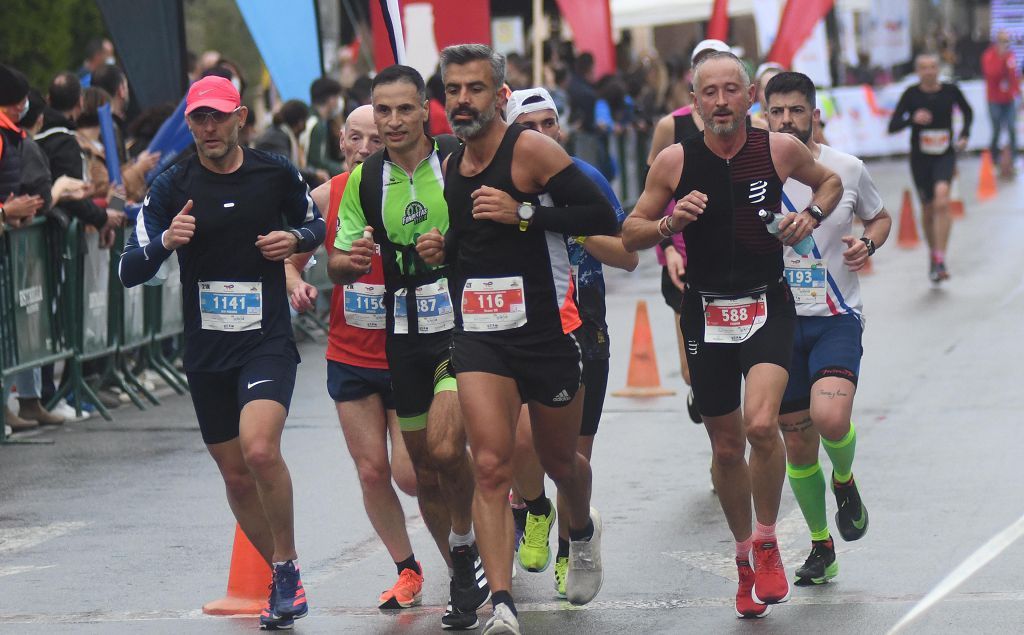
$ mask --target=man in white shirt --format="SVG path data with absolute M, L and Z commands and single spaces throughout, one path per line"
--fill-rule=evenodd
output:
M 867 170 L 860 159 L 814 141 L 812 132 L 821 115 L 815 105 L 815 89 L 811 80 L 801 73 L 781 72 L 770 80 L 765 88 L 766 117 L 771 131 L 792 134 L 806 144 L 816 160 L 840 176 L 845 191 L 839 205 L 812 233 L 816 245 L 810 255 L 801 256 L 791 247 L 785 247 L 785 275 L 796 300 L 797 324 L 789 380 L 780 411 L 780 423 L 787 450 L 787 476 L 811 532 L 812 550 L 804 565 L 796 571 L 797 586 L 823 584 L 839 573 L 825 512 L 825 481 L 818 459 L 819 435 L 833 465 L 832 488 L 837 500 L 836 526 L 846 542 L 861 538 L 868 528 L 868 515 L 851 474 L 857 437 L 851 419 L 862 351 L 861 336 L 864 324 L 857 272 L 886 240 L 892 221 Z M 783 205 L 792 211 L 804 209 L 811 197 L 810 188 L 790 178 L 783 187 Z M 864 223 L 864 234 L 856 238 L 851 231 L 854 215 Z

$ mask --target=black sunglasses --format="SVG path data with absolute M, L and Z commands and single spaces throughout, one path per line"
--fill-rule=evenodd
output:
M 194 111 L 188 115 L 189 120 L 195 125 L 205 125 L 210 118 L 217 124 L 223 123 L 239 111 L 241 107 L 229 112 L 223 112 L 214 110 L 202 111 Z

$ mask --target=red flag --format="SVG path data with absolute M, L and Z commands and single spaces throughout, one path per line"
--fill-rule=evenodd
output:
M 611 30 L 610 0 L 602 0 L 598 3 L 591 0 L 557 0 L 559 10 L 568 22 L 572 30 L 576 49 L 580 52 L 590 52 L 594 57 L 595 65 L 594 69 L 596 77 L 614 73 L 616 68 L 615 53 Z
M 767 57 L 767 61 L 775 62 L 786 68 L 790 67 L 796 53 L 806 41 L 819 21 L 824 18 L 833 5 L 833 0 L 788 0 L 783 11 L 776 37 L 770 52 Z
M 491 44 L 490 15 L 489 2 L 465 2 L 465 0 L 417 0 L 432 5 L 434 39 L 439 51 L 450 45 L 464 43 Z M 373 50 L 376 68 L 380 70 L 394 63 L 394 56 L 380 2 L 375 0 L 369 3 L 372 30 Z M 403 13 L 407 4 L 413 4 L 412 0 L 398 0 Z
M 705 36 L 707 39 L 717 39 L 728 43 L 729 30 L 728 9 L 728 0 L 714 0 L 714 5 Z

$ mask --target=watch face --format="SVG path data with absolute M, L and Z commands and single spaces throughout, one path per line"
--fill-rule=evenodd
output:
M 518 215 L 521 219 L 526 220 L 530 220 L 534 214 L 535 211 L 533 206 L 528 204 L 521 204 L 518 209 Z

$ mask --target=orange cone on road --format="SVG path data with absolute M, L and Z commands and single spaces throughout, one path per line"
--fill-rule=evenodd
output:
M 676 394 L 674 390 L 663 388 L 660 384 L 660 377 L 657 365 L 647 307 L 645 300 L 639 300 L 637 306 L 630 361 L 628 371 L 626 388 L 612 392 L 613 396 L 622 397 L 647 397 L 668 396 Z
M 993 163 L 991 155 L 988 150 L 981 151 L 981 163 L 976 198 L 980 201 L 988 200 L 996 195 L 997 189 Z
M 905 189 L 903 195 L 898 237 L 898 245 L 902 248 L 910 249 L 917 247 L 920 242 L 913 211 L 913 205 L 911 195 L 909 190 Z
M 202 609 L 205 614 L 214 615 L 258 615 L 266 604 L 269 595 L 268 588 L 271 582 L 271 572 L 270 567 L 237 524 L 232 553 L 226 597 L 204 604 Z

